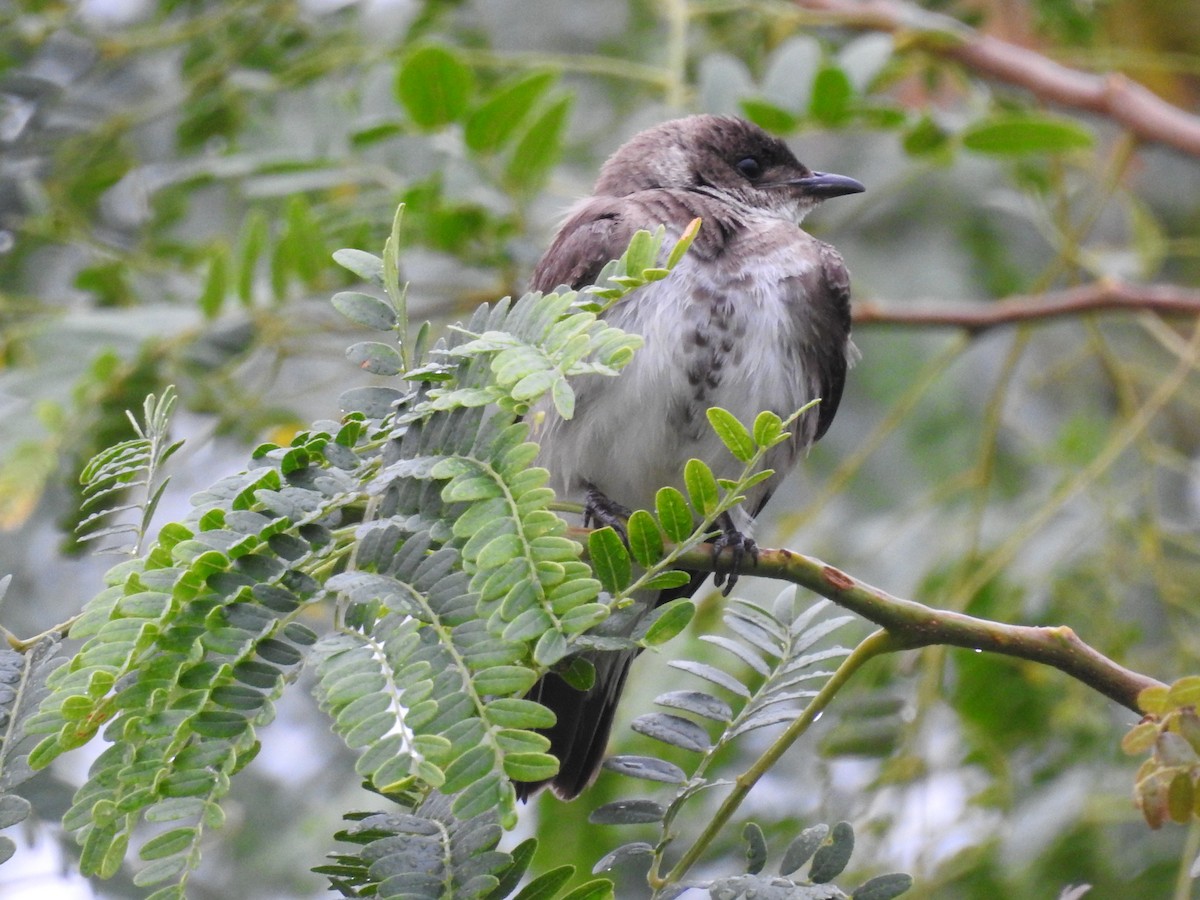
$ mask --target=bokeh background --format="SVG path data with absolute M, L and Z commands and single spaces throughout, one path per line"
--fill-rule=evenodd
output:
M 631 134 L 662 119 L 700 111 L 746 115 L 786 136 L 804 162 L 865 181 L 868 193 L 826 205 L 805 226 L 840 249 L 853 272 L 855 299 L 878 313 L 855 331 L 862 354 L 831 432 L 771 504 L 758 541 L 818 556 L 895 594 L 1008 622 L 1072 625 L 1087 642 L 1132 668 L 1167 681 L 1200 668 L 1200 383 L 1195 318 L 1138 310 L 1023 319 L 984 332 L 898 321 L 917 308 L 969 313 L 1008 296 L 1039 297 L 1113 280 L 1200 296 L 1200 168 L 1195 152 L 1131 134 L 1122 122 L 990 79 L 945 52 L 953 25 L 996 37 L 1085 73 L 1122 73 L 1186 112 L 1200 105 L 1200 21 L 1186 0 L 960 0 L 884 4 L 908 17 L 898 32 L 871 27 L 851 4 L 740 0 L 238 2 L 9 0 L 0 7 L 0 574 L 13 574 L 0 620 L 24 636 L 63 622 L 97 591 L 113 560 L 75 542 L 81 467 L 94 452 L 130 435 L 123 412 L 172 383 L 182 396 L 174 434 L 186 440 L 156 522 L 183 517 L 190 494 L 244 465 L 251 447 L 335 414 L 338 393 L 366 381 L 343 351 L 363 336 L 331 310 L 329 296 L 355 282 L 329 258 L 341 246 L 379 252 L 398 202 L 406 203 L 403 258 L 412 316 L 445 326 L 488 299 L 517 293 L 570 202 L 586 194 L 602 159 Z M 1190 897 L 1200 834 L 1195 825 L 1148 830 L 1131 799 L 1136 761 L 1117 746 L 1133 715 L 1053 670 L 1005 658 L 934 649 L 874 663 L 753 793 L 745 808 L 777 847 L 810 823 L 851 820 L 859 837 L 854 872 L 911 871 L 921 898 L 1054 897 L 1071 884 L 1092 883 L 1094 897 Z M 346 809 L 372 806 L 315 703 L 292 690 L 227 804 L 229 823 L 212 841 L 190 896 L 296 899 L 325 894 L 325 880 L 314 874 Z M 74 848 L 55 826 L 90 758 L 85 750 L 24 786 L 36 808 L 0 878 L 3 897 L 138 897 L 126 873 L 100 886 L 69 875 Z M 519 833 L 543 835 L 537 868 L 573 861 L 584 870 L 634 832 L 587 825 L 587 811 L 625 789 L 609 774 L 571 806 L 545 797 L 529 807 Z M 712 653 L 696 636 L 719 626 L 720 599 L 708 596 L 689 632 L 637 664 L 623 718 L 645 711 L 670 677 L 669 657 Z M 743 578 L 739 592 L 768 602 L 781 586 Z M 645 741 L 618 727 L 623 750 Z M 766 738 L 749 738 L 742 765 Z M 644 896 L 629 879 L 617 896 Z M 720 852 L 742 853 L 733 832 Z

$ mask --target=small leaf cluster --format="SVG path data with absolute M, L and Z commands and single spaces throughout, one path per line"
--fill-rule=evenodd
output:
M 202 511 L 194 521 L 164 526 L 149 554 L 111 569 L 108 588 L 86 605 L 71 634 L 85 641 L 80 651 L 46 681 L 52 691 L 26 725 L 28 732 L 48 734 L 29 757 L 37 768 L 102 734 L 110 746 L 96 759 L 63 822 L 82 844 L 81 871 L 109 878 L 122 865 L 135 828 L 145 822 L 157 831 L 140 846 L 139 855 L 148 864 L 135 875 L 139 885 L 171 882 L 152 896 L 182 897 L 187 877 L 198 861 L 201 836 L 224 819 L 219 801 L 229 792 L 231 778 L 258 753 L 257 729 L 273 719 L 273 706 L 318 636 L 297 618 L 324 593 L 309 571 L 328 555 L 333 542 L 330 526 L 350 495 L 349 475 L 325 478 L 318 488 L 308 467 L 281 474 L 282 465 L 227 478 L 199 497 Z M 294 461 L 320 443 L 306 435 L 308 445 L 279 456 Z
M 562 138 L 566 130 L 572 98 L 565 94 L 550 94 L 555 75 L 547 71 L 525 72 L 485 92 L 480 91 L 474 72 L 457 49 L 449 46 L 429 43 L 408 51 L 400 66 L 395 81 L 395 95 L 412 123 L 420 130 L 434 131 L 456 123 L 462 127 L 465 145 L 475 154 L 498 157 L 503 187 L 510 192 L 531 194 L 543 184 L 559 155 Z
M 176 401 L 176 392 L 169 386 L 159 399 L 152 393 L 144 401 L 142 422 L 126 413 L 137 437 L 118 443 L 98 453 L 83 469 L 80 475 L 83 500 L 80 510 L 88 515 L 76 526 L 80 541 L 90 541 L 132 534 L 133 544 L 124 548 L 108 547 L 109 552 L 120 549 L 136 554 L 168 482 L 158 475 L 164 464 L 182 445 L 182 441 L 170 442 L 168 436 L 171 413 Z M 120 522 L 101 528 L 100 524 L 108 517 L 130 511 L 138 512 L 138 522 Z M 144 495 L 131 502 L 109 507 L 105 502 L 140 487 Z
M 610 615 L 578 543 L 566 537 L 566 523 L 551 511 L 547 471 L 533 465 L 537 450 L 519 417 L 546 394 L 568 415 L 574 403 L 567 377 L 583 373 L 616 375 L 640 341 L 605 324 L 570 291 L 486 305 L 404 374 L 413 389 L 372 388 L 347 393 L 343 405 L 367 399 L 372 407 L 390 406 L 378 470 L 363 486 L 372 503 L 360 528 L 351 565 L 325 583 L 345 604 L 341 630 L 318 647 L 319 697 L 349 746 L 363 751 L 357 769 L 381 793 L 435 789 L 449 796 L 453 815 L 468 818 L 493 810 L 506 828 L 517 821 L 512 780 L 542 780 L 558 771 L 546 738 L 534 730 L 554 723 L 548 710 L 522 696 L 548 668 L 565 659 L 583 634 Z M 393 282 L 395 267 L 357 251 L 338 258 L 363 274 L 381 273 L 393 317 L 382 313 L 384 302 L 364 294 L 339 300 L 357 322 L 396 332 L 403 321 L 403 291 Z M 637 268 L 644 248 L 655 261 L 664 235 L 641 234 L 612 271 L 631 273 L 620 295 L 649 280 Z
M 1196 712 L 1200 703 L 1200 676 L 1188 676 L 1167 687 L 1153 687 L 1142 691 L 1137 701 L 1147 715 L 1122 739 L 1122 750 L 1131 755 L 1140 755 L 1149 751 L 1150 755 L 1141 765 L 1135 777 L 1134 799 L 1150 827 L 1157 829 L 1169 820 L 1183 825 L 1200 817 L 1200 715 Z
M 259 751 L 258 731 L 273 718 L 275 702 L 307 663 L 316 671 L 318 699 L 346 744 L 360 753 L 356 767 L 368 785 L 417 817 L 435 792 L 456 823 L 487 817 L 506 829 L 517 821 L 512 779 L 542 780 L 558 770 L 541 729 L 554 723 L 548 710 L 522 697 L 539 677 L 579 648 L 586 632 L 609 617 L 610 607 L 564 522 L 548 508 L 553 499 L 521 415 L 545 395 L 569 405 L 567 377 L 582 372 L 616 375 L 639 342 L 598 320 L 594 298 L 573 292 L 527 296 L 482 307 L 466 324 L 426 351 L 427 326 L 410 335 L 398 266 L 398 212 L 382 258 L 347 250 L 338 259 L 383 288 L 386 300 L 364 293 L 340 295 L 336 305 L 361 324 L 391 333 L 393 342 L 361 356 L 395 363 L 405 388 L 373 387 L 347 392 L 341 422 L 318 422 L 283 446 L 264 444 L 254 451 L 251 468 L 196 495 L 190 517 L 164 526 L 147 552 L 110 570 L 106 589 L 86 605 L 70 631 L 83 644 L 71 660 L 48 675 L 39 705 L 18 722 L 25 732 L 43 736 L 28 758 L 36 769 L 100 736 L 107 742 L 63 820 L 81 845 L 81 872 L 108 878 L 124 865 L 131 841 L 140 840 L 136 884 L 157 887 L 153 898 L 183 897 L 206 833 L 221 824 L 233 779 Z M 96 462 L 98 491 L 161 460 L 169 400 L 147 402 L 146 441 Z M 456 896 L 481 896 L 495 889 L 508 862 L 488 840 L 462 842 L 447 871 Z M 639 235 L 633 251 L 614 264 L 619 296 L 659 275 L 637 267 L 660 256 L 661 234 Z M 509 374 L 532 358 L 552 375 L 533 384 Z M 152 504 L 159 494 L 149 473 L 142 480 Z M 333 612 L 324 635 L 308 626 Z M 586 896 L 607 896 L 607 880 Z
M 352 825 L 336 835 L 338 840 L 363 848 L 352 854 L 334 855 L 334 861 L 315 870 L 330 877 L 331 887 L 348 897 L 406 898 L 410 900 L 438 900 L 445 897 L 492 900 L 546 900 L 554 897 L 575 871 L 573 866 L 560 866 L 532 879 L 524 887 L 517 890 L 533 858 L 537 840 L 528 838 L 507 854 L 496 850 L 502 831 L 494 812 L 484 812 L 464 821 L 454 816 L 444 795 L 434 793 L 424 800 L 413 814 L 382 813 L 346 815 Z M 561 900 L 612 900 L 611 883 L 598 878 L 561 895 Z
M 722 64 L 735 70 L 723 73 L 727 91 L 730 78 L 737 86 L 741 114 L 768 130 L 790 134 L 798 129 L 860 126 L 901 132 L 903 149 L 914 158 L 948 159 L 957 151 L 1009 158 L 1070 153 L 1090 149 L 1095 141 L 1093 133 L 1075 120 L 1036 111 L 978 104 L 980 114 L 953 127 L 929 112 L 914 112 L 881 91 L 908 73 L 895 38 L 880 34 L 869 34 L 850 41 L 831 53 L 813 36 L 799 35 L 782 42 L 766 60 L 762 78 L 756 84 L 745 67 L 726 60 Z
M 38 707 L 48 692 L 45 683 L 47 676 L 67 660 L 60 654 L 61 644 L 56 637 L 43 637 L 23 653 L 7 647 L 0 649 L 0 831 L 18 824 L 28 817 L 32 809 L 30 802 L 12 791 L 34 773 L 28 763 L 28 755 L 33 745 L 26 728 L 29 717 Z M 11 858 L 17 848 L 15 842 L 8 835 L 0 835 L 0 865 Z M 4 596 L 12 577 L 6 575 L 0 582 L 0 599 Z
M 654 512 L 639 509 L 631 514 L 620 536 L 613 527 L 600 528 L 589 535 L 589 559 L 604 589 L 620 602 L 642 591 L 673 588 L 689 582 L 688 574 L 671 568 L 680 556 L 711 537 L 717 519 L 735 509 L 745 498 L 745 492 L 773 475 L 773 470 L 760 467 L 763 458 L 770 449 L 792 437 L 786 428 L 815 405 L 815 400 L 784 420 L 768 410 L 759 414 L 749 430 L 731 413 L 715 406 L 706 412 L 712 428 L 735 459 L 743 464 L 743 469 L 735 479 L 717 478 L 705 462 L 692 458 L 684 465 L 684 492 L 668 485 L 656 492 Z M 685 627 L 694 609 L 690 600 L 682 599 L 659 606 L 639 626 L 638 636 L 644 647 L 664 643 Z M 635 573 L 635 564 L 641 568 L 641 574 Z
M 693 660 L 674 660 L 669 665 L 707 683 L 703 688 L 672 690 L 657 697 L 655 703 L 665 710 L 636 717 L 632 729 L 668 746 L 695 756 L 690 775 L 674 762 L 650 756 L 616 756 L 606 761 L 605 768 L 633 779 L 674 786 L 674 794 L 665 800 L 644 798 L 617 800 L 594 810 L 590 821 L 603 824 L 657 824 L 661 834 L 655 844 L 638 841 L 620 846 L 599 863 L 596 870 L 635 863 L 649 868 L 649 879 L 665 897 L 682 889 L 682 871 L 658 874 L 666 853 L 678 839 L 677 824 L 685 805 L 716 785 L 728 784 L 707 774 L 721 753 L 733 741 L 751 731 L 794 721 L 832 672 L 819 665 L 845 657 L 850 651 L 839 645 L 817 647 L 827 637 L 853 620 L 850 616 L 823 617 L 831 604 L 823 600 L 797 612 L 795 589 L 781 592 L 772 611 L 744 600 L 732 600 L 723 618 L 729 635 L 705 635 L 700 639 L 722 650 L 732 665 L 724 667 Z M 713 879 L 702 885 L 717 897 L 761 896 L 799 898 L 848 896 L 827 883 L 842 871 L 854 846 L 851 826 L 843 822 L 831 832 L 823 825 L 803 831 L 784 856 L 779 876 L 762 876 L 766 845 L 758 826 L 747 825 L 748 873 Z M 912 882 L 907 875 L 888 875 L 863 884 L 852 896 L 886 898 L 900 895 Z M 800 883 L 786 878 L 813 858 L 807 878 Z M 687 852 L 696 857 L 704 846 L 700 843 Z M 710 733 L 715 726 L 720 731 L 714 739 Z
M 787 847 L 778 865 L 778 875 L 763 875 L 768 856 L 765 835 L 757 825 L 749 822 L 743 830 L 747 868 L 746 874 L 716 879 L 709 886 L 710 896 L 724 900 L 740 898 L 769 898 L 773 900 L 889 900 L 906 892 L 912 885 L 911 875 L 895 873 L 878 876 L 867 881 L 848 894 L 829 882 L 843 872 L 853 852 L 855 841 L 852 825 L 843 821 L 831 827 L 821 823 L 804 829 Z M 796 874 L 807 863 L 808 875 L 799 881 Z

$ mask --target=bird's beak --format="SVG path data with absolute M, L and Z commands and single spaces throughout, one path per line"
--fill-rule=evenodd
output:
M 847 176 L 829 173 L 814 172 L 809 176 L 787 182 L 788 185 L 800 188 L 803 193 L 814 198 L 823 199 L 857 193 L 865 191 L 865 186 L 857 180 Z

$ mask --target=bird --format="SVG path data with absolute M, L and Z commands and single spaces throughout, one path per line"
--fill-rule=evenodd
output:
M 741 118 L 698 114 L 667 121 L 634 135 L 603 164 L 592 194 L 571 209 L 529 279 L 531 291 L 578 290 L 593 283 L 608 262 L 620 256 L 637 230 L 665 227 L 664 256 L 696 217 L 702 221 L 692 246 L 666 278 L 640 288 L 602 314 L 607 323 L 642 336 L 644 343 L 618 378 L 587 374 L 575 382 L 575 414 L 567 420 L 546 403 L 531 410 L 539 464 L 549 470 L 557 495 L 583 501 L 584 525 L 612 525 L 620 532 L 631 509 L 654 509 L 656 491 L 668 484 L 682 488 L 684 465 L 692 457 L 705 461 L 719 478 L 736 478 L 742 469 L 708 424 L 707 409 L 719 405 L 747 422 L 766 409 L 784 418 L 818 397 L 820 403 L 794 423 L 792 439 L 769 450 L 764 462 L 775 474 L 747 490 L 744 503 L 718 521 L 717 552 L 729 548 L 735 562 L 758 553 L 748 528 L 794 463 L 828 430 L 839 405 L 848 367 L 858 355 L 851 340 L 850 277 L 839 252 L 799 228 L 803 216 L 824 200 L 865 191 L 863 183 L 844 175 L 814 171 L 800 162 L 782 139 Z M 552 710 L 557 723 L 544 731 L 561 768 L 551 780 L 515 783 L 518 797 L 525 801 L 547 783 L 560 799 L 574 799 L 591 783 L 601 766 L 619 698 L 636 651 L 589 653 L 597 674 L 591 688 L 582 692 L 551 671 L 526 695 Z M 707 573 L 693 573 L 690 583 L 650 598 L 647 608 L 697 591 Z M 724 579 L 727 593 L 736 575 Z

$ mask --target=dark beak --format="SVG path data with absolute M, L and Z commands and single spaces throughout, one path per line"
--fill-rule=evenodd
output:
M 865 186 L 857 180 L 843 175 L 829 173 L 813 172 L 810 176 L 788 182 L 789 185 L 800 188 L 806 195 L 820 199 L 836 197 L 865 191 Z

